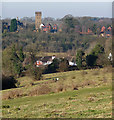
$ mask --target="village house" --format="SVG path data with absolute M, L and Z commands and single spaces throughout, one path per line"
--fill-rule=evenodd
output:
M 109 53 L 108 59 L 111 61 L 113 61 L 113 57 L 111 53 Z
M 51 64 L 56 57 L 54 55 L 52 56 L 48 56 L 42 57 L 38 57 L 35 64 L 37 68 L 38 67 L 45 66 Z M 65 58 L 69 61 L 69 65 L 72 66 L 77 66 L 76 62 L 73 62 L 71 59 L 67 58 Z M 64 57 L 63 56 L 63 58 L 64 58 Z M 59 59 L 59 58 L 58 57 L 58 59 Z
M 57 25 L 55 24 L 54 23 L 53 28 L 51 24 L 46 25 L 42 24 L 41 25 L 41 30 L 44 32 L 52 32 L 53 33 L 57 32 Z
M 39 66 L 45 65 L 43 66 L 51 64 L 52 62 L 55 58 L 54 54 L 53 56 L 48 56 L 42 57 L 38 57 L 38 60 L 36 62 L 36 67 L 41 67 Z
M 102 37 L 107 37 L 105 38 L 111 37 L 111 32 L 112 28 L 110 26 L 107 28 L 104 26 L 102 27 L 100 32 Z
M 69 56 L 66 57 L 66 58 L 68 61 L 70 66 L 77 66 L 76 62 L 75 61 L 74 59 L 73 61 L 73 57 Z

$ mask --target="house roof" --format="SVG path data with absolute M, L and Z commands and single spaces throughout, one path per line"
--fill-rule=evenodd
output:
M 37 57 L 37 60 L 44 62 L 46 62 L 52 60 L 52 56 L 46 56 L 44 57 Z
M 46 62 L 51 60 L 52 58 L 52 56 L 46 56 L 40 60 L 43 62 Z

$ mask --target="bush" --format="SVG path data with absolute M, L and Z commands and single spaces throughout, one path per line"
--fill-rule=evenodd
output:
M 100 65 L 104 67 L 105 66 L 111 65 L 111 63 L 108 59 L 106 55 L 107 54 L 99 54 L 96 62 L 98 66 L 99 65 L 100 67 Z
M 38 95 L 47 94 L 53 91 L 52 90 L 48 85 L 43 85 L 41 86 L 40 86 L 29 92 L 30 97 L 31 96 L 35 96 Z
M 67 59 L 62 59 L 59 64 L 59 68 L 58 71 L 63 72 L 68 71 L 69 65 L 69 63 Z
M 15 77 L 9 76 L 4 76 L 3 74 L 2 79 L 2 90 L 13 88 L 16 88 L 16 85 L 14 85 L 18 82 L 13 78 Z
M 32 72 L 34 73 L 32 73 L 34 80 L 40 80 L 42 77 L 42 69 L 40 68 L 35 67 Z
M 11 99 L 23 96 L 25 95 L 23 94 L 22 90 L 11 90 L 13 91 L 9 91 L 4 94 L 3 95 L 2 99 L 8 100 L 6 99 Z
M 104 68 L 103 71 L 105 73 L 112 73 L 113 72 L 112 69 L 113 71 L 112 66 L 108 66 Z
M 43 71 L 43 69 L 35 66 L 34 65 L 30 65 L 28 68 L 27 72 L 26 73 L 31 76 L 32 76 L 34 80 L 41 80 Z

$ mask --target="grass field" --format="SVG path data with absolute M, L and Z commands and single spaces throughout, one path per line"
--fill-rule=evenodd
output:
M 32 78 L 24 77 L 18 79 L 19 82 L 20 80 L 20 88 L 17 88 L 3 91 L 3 96 L 7 94 L 9 92 L 17 90 L 20 90 L 26 95 L 17 97 L 17 96 L 12 99 L 8 99 L 4 100 L 3 98 L 2 111 L 3 117 L 8 118 L 111 118 L 112 116 L 112 73 L 110 69 L 109 68 L 103 69 L 86 70 L 74 71 L 66 72 L 43 75 L 43 80 L 39 81 L 33 81 Z M 48 93 L 41 95 L 34 93 L 36 94 L 29 95 L 29 93 L 35 89 L 43 85 L 45 88 L 45 85 L 49 87 L 50 88 L 54 88 L 51 90 L 55 90 L 60 86 L 63 88 L 56 92 L 54 91 L 49 91 Z M 56 82 L 52 82 L 52 77 L 58 77 L 60 81 Z M 31 82 L 33 82 L 33 85 L 30 85 Z M 78 88 L 76 89 L 73 88 Z

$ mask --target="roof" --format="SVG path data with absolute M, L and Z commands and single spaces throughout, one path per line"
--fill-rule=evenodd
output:
M 52 56 L 46 56 L 40 60 L 43 62 L 46 62 L 50 60 L 51 58 L 52 60 Z
M 46 56 L 44 57 L 37 57 L 37 60 L 44 62 L 46 62 L 52 60 L 52 56 Z

